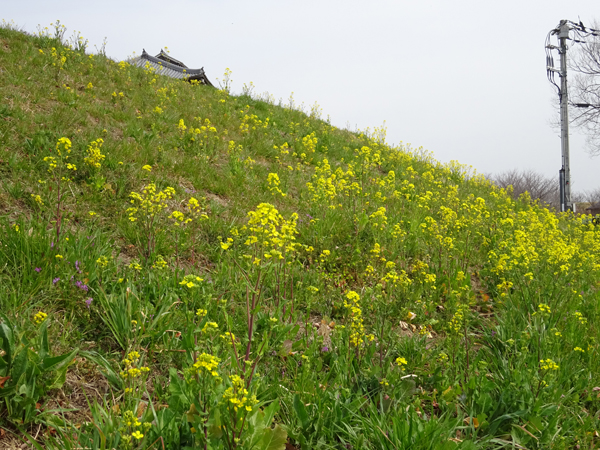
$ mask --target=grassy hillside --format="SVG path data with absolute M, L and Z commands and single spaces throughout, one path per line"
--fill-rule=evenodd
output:
M 61 44 L 61 27 L 32 37 L 4 26 L 0 36 L 0 448 L 24 439 L 38 448 L 209 449 L 393 449 L 598 448 L 600 374 L 598 354 L 600 231 L 585 219 L 552 213 L 523 196 L 517 201 L 459 163 L 440 164 L 424 151 L 386 145 L 384 129 L 360 134 L 337 129 L 313 114 L 204 86 L 172 80 L 84 51 L 83 40 L 67 48 Z

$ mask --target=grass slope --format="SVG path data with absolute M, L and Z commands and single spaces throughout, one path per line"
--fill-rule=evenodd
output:
M 523 196 L 517 201 L 459 163 L 440 164 L 424 151 L 385 145 L 385 130 L 359 134 L 337 129 L 318 117 L 243 95 L 173 80 L 96 55 L 86 54 L 81 41 L 70 48 L 62 44 L 62 30 L 32 37 L 5 26 L 0 29 L 0 393 L 0 446 L 12 439 L 29 439 L 36 448 L 142 448 L 349 449 L 597 448 L 598 442 L 599 387 L 598 342 L 600 243 L 599 230 L 582 218 L 552 213 Z

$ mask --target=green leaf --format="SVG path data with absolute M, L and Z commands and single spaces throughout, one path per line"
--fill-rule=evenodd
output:
M 369 222 L 369 217 L 364 211 L 357 216 L 358 220 L 358 228 L 359 232 L 363 231 L 366 226 Z
M 57 373 L 52 382 L 48 387 L 48 389 L 58 389 L 62 387 L 66 381 L 66 374 L 68 369 L 68 365 L 63 365 L 57 372 Z
M 48 326 L 48 322 L 47 320 L 42 323 L 40 330 L 41 338 L 41 340 L 39 354 L 40 359 L 44 359 L 49 353 L 48 331 L 47 330 Z
M 42 370 L 45 372 L 49 372 L 54 370 L 58 370 L 67 365 L 74 359 L 79 350 L 77 347 L 76 349 L 69 353 L 58 356 L 52 357 L 47 357 L 43 359 L 42 366 Z
M 196 408 L 194 403 L 192 403 L 189 409 L 186 413 L 187 422 L 192 424 L 196 424 L 196 419 L 200 416 Z
M 0 359 L 4 360 L 4 361 L 8 367 L 7 373 L 11 368 L 13 361 L 12 361 L 14 349 L 14 336 L 11 328 L 9 325 L 7 319 L 3 318 L 4 321 L 0 323 L 0 337 L 2 340 L 2 349 L 6 354 L 2 357 Z
M 530 424 L 538 430 L 536 431 L 541 431 L 545 429 L 545 427 L 541 419 L 542 418 L 540 418 L 536 416 L 530 416 L 529 419 L 528 418 Z
M 287 432 L 281 427 L 277 424 L 273 429 L 267 428 L 264 430 L 264 434 L 259 447 L 263 450 L 285 450 L 285 446 L 287 439 Z
M 43 450 L 43 447 L 31 436 L 23 429 L 21 427 L 17 426 L 17 427 L 22 435 L 26 437 L 26 438 L 30 443 L 30 444 L 38 450 Z M 22 438 L 21 439 L 24 441 Z
M 26 349 L 22 349 L 21 351 L 17 353 L 16 357 L 14 359 L 12 369 L 10 369 L 10 373 L 13 380 L 17 380 L 26 371 L 28 364 L 27 352 Z
M 307 429 L 310 424 L 310 420 L 308 414 L 304 405 L 296 393 L 293 400 L 293 406 L 296 413 L 301 422 L 302 428 Z
M 272 403 L 263 410 L 264 414 L 264 422 L 266 426 L 270 426 L 276 413 L 279 411 L 279 404 L 277 401 L 273 401 Z
M 209 421 L 207 429 L 208 435 L 212 438 L 220 439 L 223 435 L 223 431 L 220 416 L 220 411 L 217 407 L 214 411 L 213 417 Z

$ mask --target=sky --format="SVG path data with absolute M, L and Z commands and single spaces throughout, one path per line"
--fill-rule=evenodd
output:
M 388 142 L 426 148 L 441 162 L 456 160 L 488 175 L 513 169 L 529 169 L 555 177 L 561 167 L 560 131 L 551 124 L 557 120 L 556 90 L 546 78 L 545 37 L 563 18 L 588 24 L 600 17 L 597 0 L 505 0 L 501 2 L 474 0 L 301 0 L 217 0 L 125 1 L 105 0 L 98 2 L 63 0 L 1 0 L 0 19 L 10 20 L 29 33 L 58 20 L 67 26 L 67 37 L 76 31 L 89 40 L 89 49 L 95 53 L 106 37 L 106 55 L 120 61 L 145 50 L 155 56 L 163 47 L 191 68 L 203 68 L 215 86 L 227 67 L 232 71 L 232 93 L 241 93 L 244 85 L 255 84 L 254 94 L 269 93 L 286 104 L 292 92 L 295 105 L 304 104 L 307 112 L 316 102 L 333 125 L 352 130 L 380 127 L 385 123 Z M 600 188 L 600 157 L 591 158 L 585 148 L 585 137 L 571 128 L 570 145 L 572 188 L 574 192 Z

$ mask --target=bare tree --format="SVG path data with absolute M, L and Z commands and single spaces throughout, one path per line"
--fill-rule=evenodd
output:
M 572 195 L 572 199 L 574 202 L 587 203 L 595 203 L 600 202 L 600 187 L 595 189 L 575 193 Z
M 525 192 L 528 192 L 532 199 L 537 200 L 551 207 L 556 208 L 559 203 L 559 187 L 557 178 L 547 177 L 539 173 L 532 170 L 522 170 L 514 169 L 499 174 L 488 176 L 488 178 L 501 188 L 507 188 L 512 185 L 512 194 L 515 199 Z
M 588 151 L 592 156 L 600 155 L 600 30 L 600 24 L 595 20 L 591 27 L 585 27 L 582 23 L 570 29 L 579 43 L 574 41 L 569 51 L 570 57 L 568 61 L 570 74 L 569 99 L 570 109 L 569 113 L 571 121 L 574 125 L 582 129 L 586 136 Z

